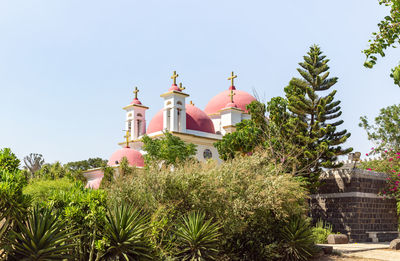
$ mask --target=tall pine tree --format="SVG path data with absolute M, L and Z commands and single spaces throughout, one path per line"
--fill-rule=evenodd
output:
M 288 109 L 298 120 L 299 124 L 296 137 L 299 144 L 304 150 L 302 162 L 302 166 L 298 166 L 304 169 L 302 175 L 309 181 L 309 187 L 311 191 L 318 185 L 318 179 L 322 168 L 328 168 L 341 167 L 334 162 L 337 161 L 337 156 L 346 154 L 352 151 L 352 148 L 343 149 L 340 145 L 346 142 L 350 135 L 347 130 L 337 131 L 337 127 L 343 123 L 343 120 L 338 120 L 342 113 L 340 110 L 340 101 L 333 101 L 337 90 L 333 90 L 324 97 L 324 92 L 337 83 L 338 77 L 329 78 L 329 68 L 327 64 L 329 60 L 322 53 L 318 46 L 313 45 L 307 54 L 297 70 L 302 78 L 293 78 L 285 89 L 286 96 L 288 101 Z

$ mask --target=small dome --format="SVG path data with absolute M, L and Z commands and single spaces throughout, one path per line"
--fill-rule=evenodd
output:
M 169 89 L 169 91 L 177 91 L 181 92 L 181 90 L 176 84 L 172 84 L 172 85 Z
M 132 104 L 142 105 L 142 104 L 139 99 L 136 98 L 135 97 L 131 103 Z
M 218 94 L 211 99 L 206 106 L 204 110 L 205 113 L 209 115 L 212 114 L 219 113 L 217 112 L 224 108 L 231 103 L 230 97 L 229 96 L 231 92 L 231 89 L 234 90 L 235 95 L 233 96 L 234 103 L 237 107 L 247 113 L 246 106 L 256 99 L 251 95 L 245 91 L 237 90 L 233 86 L 228 90 L 226 90 Z
M 107 165 L 112 166 L 120 164 L 123 158 L 126 157 L 129 163 L 129 165 L 133 166 L 142 167 L 144 166 L 144 159 L 142 155 L 139 151 L 129 148 L 122 148 L 113 153 L 108 162 Z
M 186 129 L 200 131 L 214 134 L 215 132 L 213 123 L 209 116 L 203 111 L 195 106 L 191 104 L 186 104 L 185 109 L 186 107 Z M 163 129 L 163 109 L 159 110 L 151 120 L 147 129 L 147 134 L 148 134 L 164 130 Z

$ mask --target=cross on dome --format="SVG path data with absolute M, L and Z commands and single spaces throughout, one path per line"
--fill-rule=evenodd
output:
M 176 78 L 179 77 L 179 74 L 176 74 L 176 71 L 173 71 L 173 76 L 172 74 L 171 79 L 173 79 L 173 85 L 176 85 Z
M 232 76 L 228 77 L 228 80 L 232 81 L 231 82 L 231 87 L 234 87 L 234 79 L 237 78 L 237 75 L 234 75 L 234 73 L 232 70 L 231 75 Z
M 126 132 L 126 135 L 124 136 L 126 139 L 126 148 L 129 148 L 129 143 L 130 133 L 128 129 Z
M 180 90 L 182 91 L 186 89 L 183 85 L 182 87 L 182 82 L 180 82 L 179 87 Z

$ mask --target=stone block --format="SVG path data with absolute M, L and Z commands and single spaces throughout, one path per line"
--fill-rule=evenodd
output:
M 329 234 L 327 238 L 328 244 L 347 244 L 349 241 L 347 235 L 341 234 Z
M 390 244 L 390 249 L 399 250 L 400 248 L 400 239 L 395 239 L 391 241 Z

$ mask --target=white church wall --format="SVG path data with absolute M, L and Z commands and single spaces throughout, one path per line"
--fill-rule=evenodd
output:
M 211 159 L 217 160 L 219 164 L 221 162 L 222 162 L 220 158 L 217 150 L 215 147 L 207 145 L 200 145 L 200 144 L 196 146 L 197 151 L 196 152 L 196 158 L 200 161 L 205 161 L 208 159 L 204 157 L 206 155 L 204 154 L 209 155 L 207 152 L 205 153 L 206 150 L 210 150 L 208 151 L 211 152 Z

